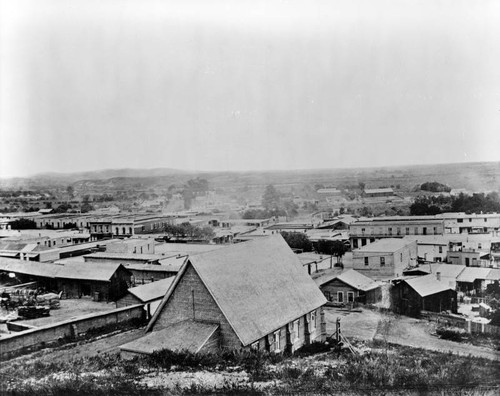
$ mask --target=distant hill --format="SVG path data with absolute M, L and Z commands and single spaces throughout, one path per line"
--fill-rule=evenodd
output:
M 373 188 L 395 186 L 400 191 L 413 191 L 416 187 L 419 191 L 421 183 L 434 182 L 445 184 L 451 188 L 472 191 L 500 191 L 500 162 L 479 162 L 471 163 L 365 168 L 266 171 L 251 171 L 197 172 L 168 168 L 140 169 L 112 169 L 72 173 L 42 173 L 26 178 L 0 179 L 0 188 L 40 188 L 65 187 L 71 184 L 77 187 L 84 185 L 89 188 L 133 189 L 138 188 L 148 188 L 157 186 L 166 187 L 172 184 L 184 184 L 191 178 L 200 177 L 207 179 L 212 189 L 220 188 L 232 190 L 247 188 L 261 189 L 271 183 L 285 192 L 308 185 L 322 184 L 345 188 L 362 183 L 368 188 Z

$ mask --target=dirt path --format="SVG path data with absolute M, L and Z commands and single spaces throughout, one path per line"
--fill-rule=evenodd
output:
M 431 334 L 435 332 L 435 324 L 425 321 L 402 316 L 393 316 L 387 315 L 380 323 L 375 339 L 401 345 L 420 348 L 447 353 L 451 352 L 455 354 L 466 356 L 470 355 L 495 360 L 500 359 L 500 352 L 488 348 L 441 339 Z
M 103 337 L 94 341 L 71 344 L 56 348 L 49 348 L 26 355 L 18 357 L 2 363 L 2 365 L 7 365 L 11 362 L 17 362 L 21 361 L 25 364 L 28 364 L 32 361 L 42 358 L 47 358 L 54 362 L 66 362 L 75 359 L 94 356 L 107 353 L 114 353 L 119 351 L 119 346 L 144 336 L 144 328 L 130 330 L 125 332 Z
M 330 335 L 336 331 L 336 321 L 337 317 L 341 317 L 341 331 L 349 339 L 353 338 L 364 341 L 369 341 L 373 340 L 377 332 L 380 321 L 384 319 L 383 315 L 375 311 L 363 309 L 359 309 L 350 312 L 346 310 L 342 309 L 327 307 L 325 310 L 325 318 L 327 330 L 327 334 Z

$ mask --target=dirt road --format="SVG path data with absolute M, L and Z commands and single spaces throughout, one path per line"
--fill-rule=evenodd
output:
M 335 324 L 337 317 L 341 317 L 341 330 L 348 339 L 355 339 L 363 341 L 379 340 L 390 343 L 442 352 L 450 352 L 461 355 L 470 355 L 495 360 L 500 358 L 500 352 L 488 348 L 441 339 L 434 335 L 435 331 L 435 324 L 427 321 L 408 317 L 382 313 L 361 308 L 351 312 L 334 308 L 325 308 L 325 315 L 328 336 L 335 332 Z

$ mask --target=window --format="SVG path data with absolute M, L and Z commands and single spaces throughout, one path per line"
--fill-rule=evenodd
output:
M 478 249 L 482 249 L 482 244 L 480 243 L 478 243 Z
M 293 335 L 295 340 L 298 340 L 300 338 L 299 335 L 299 320 L 297 320 L 293 322 Z
M 344 302 L 344 297 L 343 292 L 339 291 L 338 293 L 337 291 L 337 302 L 342 303 Z
M 487 218 L 484 218 L 484 222 L 487 222 Z
M 463 223 L 463 219 L 457 219 L 458 224 L 459 223 Z
M 469 222 L 472 222 L 472 218 L 469 218 Z
M 274 347 L 275 351 L 279 352 L 280 350 L 280 331 L 276 331 L 274 334 Z
M 400 253 L 400 262 L 404 261 L 403 260 L 403 253 Z
M 437 227 L 433 227 L 433 234 L 436 235 L 437 233 Z
M 443 250 L 442 246 L 439 246 L 439 252 L 440 254 L 444 251 Z
M 366 238 L 362 238 L 361 242 L 362 246 L 364 246 L 368 243 L 367 242 Z
M 354 292 L 349 292 L 347 293 L 348 301 L 349 302 L 354 302 Z
M 361 231 L 363 233 L 365 233 L 365 228 L 362 228 Z
M 256 343 L 251 344 L 251 349 L 256 350 L 260 349 L 259 348 L 259 342 L 254 342 Z
M 368 257 L 364 257 L 364 263 L 366 267 L 369 263 L 369 258 Z
M 405 232 L 406 235 L 409 235 L 410 233 L 410 228 L 408 227 L 406 227 Z
M 380 257 L 380 266 L 385 266 L 385 257 Z
M 331 293 L 328 291 L 324 291 L 324 295 L 327 300 L 330 301 L 331 301 Z
M 399 227 L 397 227 L 397 235 L 401 235 L 401 228 Z
M 427 235 L 427 227 L 423 227 L 423 235 Z
M 388 231 L 389 235 L 392 235 L 392 228 L 390 227 L 389 226 Z
M 310 321 L 311 331 L 316 329 L 316 312 L 312 311 L 310 315 L 311 320 Z
M 414 234 L 417 235 L 418 235 L 418 227 L 415 227 L 414 230 Z
M 357 239 L 353 239 L 353 248 L 358 248 L 358 241 Z

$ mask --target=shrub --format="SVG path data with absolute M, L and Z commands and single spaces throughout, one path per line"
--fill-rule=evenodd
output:
M 327 352 L 330 350 L 332 346 L 323 342 L 316 342 L 316 341 L 309 344 L 303 346 L 293 353 L 297 356 L 306 356 L 320 353 Z
M 453 327 L 441 327 L 436 330 L 437 334 L 443 339 L 455 341 L 460 342 L 465 337 L 467 333 L 464 329 Z

